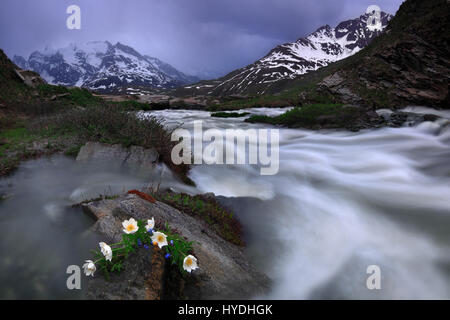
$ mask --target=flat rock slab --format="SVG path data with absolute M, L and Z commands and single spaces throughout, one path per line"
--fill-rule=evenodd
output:
M 159 158 L 158 152 L 154 149 L 144 149 L 143 147 L 133 146 L 126 148 L 118 144 L 114 145 L 107 144 L 96 142 L 87 142 L 80 150 L 76 159 L 79 162 L 88 162 L 92 161 L 97 162 L 109 162 L 132 167 L 143 168 L 151 168 L 156 164 Z
M 183 297 L 189 299 L 248 299 L 265 293 L 269 287 L 269 279 L 255 269 L 246 256 L 243 248 L 227 242 L 218 235 L 204 222 L 185 214 L 170 206 L 158 201 L 154 203 L 144 200 L 135 195 L 125 195 L 117 199 L 94 202 L 83 205 L 83 210 L 98 220 L 91 229 L 105 236 L 105 242 L 116 242 L 121 240 L 122 231 L 121 220 L 132 218 L 139 220 L 145 220 L 154 217 L 157 225 L 169 224 L 171 228 L 176 230 L 189 241 L 193 241 L 194 253 L 199 263 L 199 269 L 188 275 L 183 290 Z M 143 289 L 145 281 L 141 278 L 148 278 L 148 272 L 141 272 L 140 263 L 143 261 L 147 264 L 152 264 L 152 258 L 148 256 L 148 260 L 137 260 L 134 268 L 132 263 L 117 281 L 119 283 L 112 287 L 100 286 L 97 290 L 94 285 L 92 291 L 105 290 L 104 297 L 119 299 L 148 296 L 148 290 Z M 139 286 L 140 293 L 129 294 L 134 291 L 127 286 L 127 281 L 135 281 L 136 277 L 140 279 L 134 287 Z M 121 290 L 127 288 L 122 295 L 120 291 L 113 293 L 108 290 Z M 145 254 L 149 252 L 140 250 Z

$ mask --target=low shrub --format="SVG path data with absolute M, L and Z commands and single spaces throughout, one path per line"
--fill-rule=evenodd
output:
M 31 122 L 29 127 L 31 131 L 46 135 L 69 135 L 77 137 L 76 145 L 80 145 L 90 141 L 94 141 L 112 144 L 120 144 L 126 147 L 134 145 L 146 148 L 155 148 L 160 155 L 160 159 L 187 183 L 192 183 L 187 176 L 190 167 L 187 165 L 174 165 L 171 159 L 171 153 L 173 146 L 177 143 L 171 141 L 171 136 L 172 132 L 166 129 L 162 121 L 154 117 L 141 118 L 137 118 L 134 113 L 124 110 L 122 106 L 115 104 L 104 104 L 83 108 L 77 107 L 68 109 L 62 112 L 46 117 L 42 117 Z
M 96 105 L 97 104 L 105 102 L 99 97 L 94 96 L 91 92 L 84 88 L 80 88 L 74 87 L 76 88 L 72 88 L 68 89 L 70 93 L 67 97 L 71 102 L 78 106 L 83 106 L 83 107 Z
M 362 110 L 360 108 L 352 107 L 343 107 L 342 105 L 334 104 L 317 104 L 315 105 L 309 105 L 301 107 L 297 107 L 281 115 L 274 117 L 256 115 L 246 119 L 246 122 L 255 123 L 266 123 L 276 125 L 281 125 L 289 127 L 294 127 L 314 128 L 318 126 L 325 125 L 329 127 L 345 128 L 349 121 L 352 121 L 359 117 Z

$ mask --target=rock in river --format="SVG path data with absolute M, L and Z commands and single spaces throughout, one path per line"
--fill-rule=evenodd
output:
M 188 215 L 164 203 L 157 201 L 153 203 L 145 200 L 134 194 L 127 194 L 116 199 L 110 200 L 104 200 L 83 204 L 83 210 L 97 220 L 91 230 L 104 236 L 105 242 L 117 242 L 121 240 L 122 230 L 121 222 L 132 217 L 137 220 L 143 220 L 155 218 L 157 227 L 167 223 L 175 230 L 190 241 L 193 241 L 194 253 L 198 260 L 200 268 L 183 278 L 172 275 L 175 271 L 166 266 L 162 251 L 157 248 L 152 248 L 148 250 L 140 249 L 130 257 L 125 266 L 125 270 L 118 274 L 111 277 L 110 281 L 106 281 L 100 273 L 89 281 L 88 299 L 171 299 L 175 298 L 194 299 L 248 299 L 265 293 L 269 286 L 269 281 L 267 277 L 256 270 L 245 254 L 244 248 L 230 243 L 222 238 L 203 221 Z

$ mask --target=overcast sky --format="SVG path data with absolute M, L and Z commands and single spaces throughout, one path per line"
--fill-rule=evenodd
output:
M 364 13 L 369 5 L 376 4 L 384 11 L 394 14 L 404 0 L 126 0 L 0 0 L 0 47 L 10 56 L 18 54 L 28 57 L 32 51 L 48 47 L 59 48 L 73 42 L 83 42 L 97 40 L 107 40 L 113 43 L 119 42 L 132 46 L 140 52 L 163 60 L 185 72 L 194 73 L 202 70 L 223 73 L 247 65 L 267 54 L 270 49 L 279 44 L 297 40 L 325 24 L 335 25 L 341 21 L 357 17 Z M 70 30 L 66 29 L 67 7 L 73 4 L 79 5 L 82 13 L 82 30 Z

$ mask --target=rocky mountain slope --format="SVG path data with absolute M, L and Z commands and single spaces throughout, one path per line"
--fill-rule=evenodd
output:
M 263 94 L 275 83 L 284 80 L 291 80 L 299 76 L 326 66 L 331 63 L 344 59 L 358 52 L 365 47 L 376 37 L 381 34 L 388 24 L 393 15 L 382 12 L 378 25 L 369 25 L 370 14 L 364 14 L 358 18 L 342 22 L 334 28 L 328 25 L 323 26 L 305 38 L 301 38 L 294 42 L 281 45 L 270 51 L 268 55 L 252 64 L 229 74 L 217 80 L 201 82 L 193 86 L 188 86 L 183 88 L 187 93 L 189 89 L 196 94 L 233 95 L 240 94 Z
M 39 76 L 39 75 L 31 71 L 24 71 L 19 69 L 7 56 L 0 48 L 0 120 L 3 113 L 11 110 L 13 106 L 21 105 L 25 102 L 34 98 L 31 93 L 31 87 L 39 83 L 43 83 L 43 81 Z
M 257 107 L 287 106 L 311 104 L 346 104 L 359 105 L 369 109 L 400 109 L 406 106 L 424 106 L 450 109 L 449 89 L 450 65 L 450 0 L 406 0 L 402 5 L 383 33 L 362 50 L 348 58 L 332 63 L 327 66 L 292 79 L 282 79 L 264 88 L 264 95 L 252 96 L 248 98 L 238 97 L 220 107 L 231 109 Z
M 198 78 L 186 75 L 168 64 L 158 59 L 141 54 L 131 47 L 118 43 L 114 45 L 106 41 L 90 42 L 83 44 L 73 44 L 65 48 L 54 50 L 48 49 L 33 52 L 28 59 L 20 56 L 14 56 L 13 60 L 19 67 L 39 73 L 48 83 L 53 84 L 84 87 L 104 93 L 136 93 L 143 90 L 150 91 L 154 89 L 170 89 L 198 81 Z

